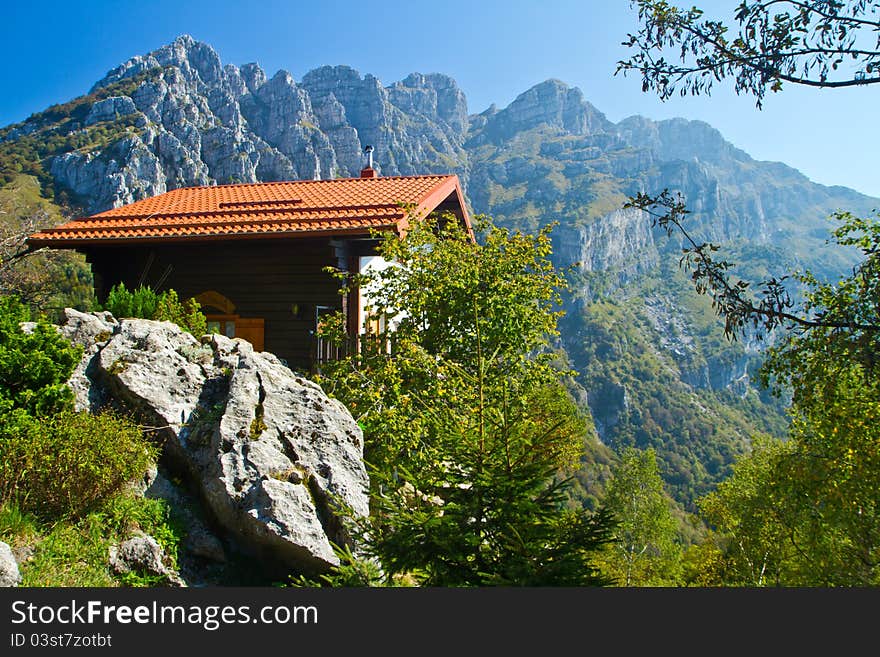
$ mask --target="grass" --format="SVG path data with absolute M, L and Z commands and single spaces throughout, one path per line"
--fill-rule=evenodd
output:
M 157 577 L 142 573 L 114 574 L 109 567 L 109 549 L 112 544 L 121 542 L 139 530 L 154 537 L 168 554 L 175 559 L 184 529 L 165 501 L 142 498 L 127 491 L 112 497 L 99 509 L 77 519 L 69 520 L 42 520 L 33 515 L 24 513 L 13 501 L 0 506 L 0 540 L 9 543 L 16 552 L 30 555 L 19 564 L 23 587 L 92 587 L 153 586 L 162 583 Z

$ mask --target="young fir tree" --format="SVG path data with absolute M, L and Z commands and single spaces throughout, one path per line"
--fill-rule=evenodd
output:
M 397 265 L 348 281 L 369 291 L 374 315 L 387 318 L 392 328 L 364 342 L 358 354 L 322 369 L 321 384 L 349 407 L 365 431 L 365 456 L 371 467 L 373 511 L 369 526 L 363 528 L 367 554 L 377 559 L 388 576 L 406 575 L 417 584 L 439 586 L 516 585 L 595 585 L 609 582 L 594 566 L 595 553 L 610 537 L 610 518 L 606 512 L 566 511 L 562 504 L 566 469 L 574 466 L 592 430 L 563 387 L 566 372 L 554 367 L 549 341 L 555 334 L 564 280 L 551 266 L 549 227 L 534 235 L 512 233 L 480 220 L 481 241 L 477 242 L 453 219 L 416 221 L 404 239 L 388 238 L 381 243 L 380 254 Z

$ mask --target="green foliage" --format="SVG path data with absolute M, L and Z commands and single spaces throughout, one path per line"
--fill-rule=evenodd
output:
M 170 321 L 196 336 L 204 335 L 207 331 L 207 322 L 200 305 L 195 299 L 190 298 L 181 303 L 176 292 L 172 289 L 165 292 L 159 297 L 154 319 L 162 321 Z
M 620 463 L 606 489 L 605 506 L 615 517 L 614 542 L 606 547 L 603 562 L 607 573 L 613 577 L 619 586 L 656 586 L 673 584 L 677 581 L 681 555 L 681 550 L 677 540 L 676 523 L 671 512 L 671 502 L 664 493 L 654 451 L 650 449 L 644 451 L 628 448 L 623 451 Z
M 108 502 L 103 504 L 94 514 L 113 536 L 128 537 L 138 531 L 148 534 L 156 540 L 165 552 L 173 557 L 177 552 L 185 531 L 185 525 L 165 499 L 152 499 L 124 493 L 110 497 Z
M 141 286 L 131 291 L 121 282 L 112 287 L 103 306 L 108 311 L 118 318 L 141 318 L 162 321 L 170 321 L 196 336 L 201 336 L 207 332 L 207 322 L 199 304 L 194 298 L 181 302 L 175 290 L 170 290 L 160 293 L 155 292 L 148 286 Z
M 108 587 L 114 585 L 114 579 L 108 568 L 108 551 L 110 544 L 102 527 L 93 517 L 89 516 L 76 522 L 47 523 L 41 526 L 42 532 L 29 546 L 33 551 L 28 560 L 20 565 L 23 586 L 32 587 Z
M 753 295 L 751 284 L 731 276 L 731 263 L 717 257 L 718 246 L 693 240 L 681 223 L 688 212 L 683 202 L 665 191 L 657 197 L 640 194 L 632 203 L 655 214 L 659 225 L 684 237 L 686 245 L 681 263 L 689 271 L 696 290 L 710 297 L 715 312 L 725 320 L 725 333 L 733 339 L 749 330 L 776 336 L 761 372 L 761 380 L 779 395 L 791 396 L 789 443 L 758 450 L 739 465 L 733 477 L 700 503 L 706 518 L 718 530 L 714 541 L 725 558 L 724 581 L 740 585 L 877 585 L 880 554 L 880 511 L 877 507 L 880 449 L 876 428 L 880 390 L 876 355 L 880 352 L 880 313 L 876 301 L 880 292 L 880 221 L 836 213 L 842 224 L 832 235 L 840 246 L 858 248 L 863 256 L 850 275 L 832 283 L 823 283 L 810 272 L 790 276 L 802 286 L 800 303 L 791 296 L 785 278 L 764 280 Z
M 736 466 L 733 476 L 699 502 L 703 514 L 715 527 L 712 541 L 687 561 L 709 566 L 713 583 L 800 586 L 875 586 L 880 584 L 880 435 L 877 430 L 880 401 L 877 355 L 880 351 L 880 223 L 876 218 L 862 219 L 841 211 L 834 216 L 843 223 L 833 234 L 836 244 L 860 250 L 861 258 L 850 275 L 826 284 L 811 272 L 768 279 L 756 287 L 731 275 L 731 263 L 717 256 L 718 246 L 696 241 L 684 227 L 685 203 L 665 190 L 656 196 L 639 193 L 629 204 L 654 214 L 657 224 L 684 239 L 681 264 L 689 270 L 696 290 L 709 296 L 730 337 L 742 336 L 749 328 L 774 335 L 776 340 L 761 374 L 764 383 L 791 397 L 789 441 L 762 443 Z M 766 90 L 780 91 L 784 82 L 834 88 L 878 83 L 877 66 L 879 54 L 868 33 L 878 29 L 875 0 L 796 2 L 792 0 L 741 3 L 735 14 L 741 32 L 731 40 L 722 21 L 704 21 L 701 9 L 682 10 L 663 2 L 637 0 L 642 29 L 625 44 L 637 50 L 618 70 L 637 70 L 643 75 L 643 88 L 667 98 L 678 86 L 683 93 L 709 93 L 715 80 L 734 77 L 736 90 L 754 95 L 760 108 Z M 803 300 L 792 298 L 788 277 L 804 286 Z M 665 49 L 673 49 L 682 64 L 668 64 L 662 56 Z
M 128 481 L 142 474 L 155 456 L 155 451 L 143 438 L 139 429 L 129 421 L 111 414 L 91 415 L 72 411 L 73 392 L 66 383 L 83 351 L 67 342 L 54 327 L 43 320 L 36 322 L 28 332 L 20 325 L 29 319 L 29 311 L 13 297 L 0 297 L 0 503 L 16 501 L 21 510 L 47 517 L 78 516 L 89 510 Z
M 880 50 L 874 37 L 880 25 L 876 18 L 876 0 L 769 0 L 742 2 L 736 6 L 733 18 L 739 30 L 734 34 L 723 20 L 707 19 L 700 8 L 681 9 L 664 0 L 633 0 L 631 4 L 637 6 L 641 29 L 635 34 L 630 34 L 623 44 L 637 51 L 630 59 L 618 62 L 618 72 L 636 71 L 642 75 L 642 91 L 654 91 L 664 100 L 678 92 L 681 96 L 709 94 L 716 82 L 729 78 L 733 80 L 735 91 L 755 96 L 759 108 L 767 91 L 779 92 L 785 83 L 815 87 L 839 88 L 879 83 Z
M 290 578 L 289 585 L 300 588 L 331 587 L 335 588 L 344 587 L 383 587 L 387 585 L 385 578 L 378 564 L 374 561 L 354 554 L 349 546 L 339 547 L 334 545 L 334 551 L 339 560 L 339 564 L 326 573 L 314 578 L 307 577 L 302 575 Z
M 366 554 L 378 560 L 388 578 L 407 574 L 416 584 L 444 586 L 499 585 L 582 585 L 606 583 L 592 563 L 597 548 L 608 540 L 609 519 L 606 513 L 564 509 L 567 478 L 592 433 L 587 419 L 580 414 L 561 382 L 568 373 L 554 368 L 547 340 L 555 335 L 563 280 L 550 263 L 549 227 L 534 235 L 511 233 L 485 221 L 477 226 L 484 241 L 475 243 L 453 218 L 414 222 L 405 239 L 386 238 L 379 249 L 384 258 L 398 264 L 351 280 L 370 295 L 373 311 L 390 319 L 396 329 L 365 341 L 360 351 L 347 360 L 324 367 L 319 382 L 350 407 L 365 432 L 365 455 L 372 468 L 372 522 L 361 529 L 367 541 Z
M 0 296 L 0 439 L 30 418 L 47 416 L 72 407 L 73 393 L 66 383 L 81 355 L 81 349 L 70 345 L 48 322 L 41 320 L 37 321 L 30 332 L 23 331 L 20 323 L 30 321 L 30 311 L 14 297 Z
M 763 373 L 765 382 L 791 394 L 791 438 L 785 445 L 767 445 L 738 466 L 733 478 L 702 503 L 706 516 L 722 531 L 733 582 L 756 585 L 762 583 L 816 586 L 880 584 L 880 412 L 880 381 L 877 357 L 880 347 L 880 316 L 877 309 L 880 232 L 880 221 L 841 214 L 842 226 L 834 232 L 838 242 L 857 246 L 865 257 L 850 276 L 832 284 L 822 284 L 809 274 L 799 277 L 807 287 L 803 313 L 771 351 Z
M 747 451 L 750 436 L 756 426 L 781 437 L 786 431 L 785 416 L 778 402 L 761 398 L 751 390 L 740 396 L 729 390 L 687 384 L 682 380 L 696 372 L 721 370 L 746 357 L 740 349 L 729 346 L 711 315 L 705 328 L 701 327 L 698 312 L 689 313 L 689 335 L 692 351 L 674 357 L 662 345 L 676 327 L 664 325 L 661 331 L 648 314 L 647 296 L 655 307 L 661 303 L 683 308 L 692 303 L 694 293 L 684 294 L 671 271 L 666 282 L 671 293 L 656 301 L 651 290 L 633 285 L 628 292 L 598 299 L 569 313 L 564 322 L 565 345 L 573 361 L 582 364 L 576 379 L 588 392 L 595 423 L 603 429 L 603 442 L 620 453 L 627 447 L 653 448 L 667 491 L 686 511 L 696 512 L 695 501 L 729 475 L 736 459 Z
M 118 318 L 136 318 L 153 319 L 157 310 L 159 295 L 148 286 L 141 286 L 131 291 L 127 289 L 124 283 L 118 283 L 112 287 L 103 305 L 104 310 L 108 311 Z
M 63 411 L 31 422 L 15 431 L 7 433 L 0 443 L 0 502 L 16 500 L 21 509 L 43 517 L 77 517 L 94 508 L 128 482 L 142 475 L 156 458 L 156 450 L 147 443 L 138 427 L 126 419 L 107 413 L 96 415 Z
M 8 544 L 14 542 L 14 540 L 29 540 L 38 534 L 39 521 L 33 516 L 22 511 L 18 504 L 14 502 L 9 502 L 4 504 L 0 504 L 0 539 Z
M 777 391 L 787 385 L 793 389 L 795 407 L 804 411 L 818 407 L 829 389 L 820 384 L 827 377 L 836 377 L 838 372 L 845 383 L 850 368 L 866 377 L 866 385 L 873 388 L 880 372 L 880 307 L 876 301 L 880 296 L 880 214 L 871 218 L 859 218 L 842 211 L 834 216 L 841 223 L 832 236 L 839 245 L 857 247 L 864 258 L 853 268 L 851 275 L 831 283 L 822 283 L 809 271 L 796 277 L 806 288 L 803 306 L 798 316 L 788 314 L 771 318 L 779 326 L 788 329 L 784 339 L 772 351 L 763 375 L 764 384 L 776 384 Z
M 725 330 L 734 337 L 750 327 L 776 332 L 776 340 L 761 371 L 762 382 L 791 397 L 789 442 L 782 446 L 763 447 L 739 464 L 733 477 L 700 503 L 705 517 L 718 530 L 717 545 L 727 559 L 725 581 L 750 585 L 877 585 L 880 554 L 880 487 L 880 440 L 876 431 L 880 395 L 877 355 L 880 351 L 880 316 L 876 301 L 880 292 L 880 221 L 838 213 L 842 224 L 833 234 L 839 245 L 858 247 L 864 257 L 848 276 L 834 283 L 822 283 L 810 272 L 794 276 L 804 287 L 802 304 L 795 304 L 779 280 L 764 282 L 757 300 L 750 295 L 750 284 L 730 279 L 728 262 L 715 260 L 713 244 L 698 245 L 691 238 L 682 263 L 691 267 L 696 288 L 711 296 L 714 308 L 725 320 Z M 658 220 L 683 231 L 679 220 L 687 210 L 663 194 L 658 204 L 668 212 Z
M 67 250 L 40 249 L 29 252 L 26 242 L 28 236 L 37 231 L 60 222 L 62 217 L 62 209 L 42 196 L 39 183 L 33 176 L 19 175 L 0 189 L 0 295 L 14 295 L 37 312 L 52 314 L 54 320 L 66 306 L 88 311 L 94 304 L 94 297 L 91 273 L 83 255 Z
M 372 312 L 393 317 L 402 314 L 394 333 L 398 338 L 415 340 L 431 353 L 453 360 L 476 371 L 475 357 L 479 352 L 499 363 L 500 373 L 522 369 L 524 374 L 541 371 L 552 355 L 534 352 L 557 334 L 556 323 L 562 313 L 560 292 L 568 286 L 550 261 L 552 224 L 533 235 L 509 231 L 493 225 L 486 219 L 477 218 L 475 229 L 483 238 L 483 243 L 475 243 L 453 217 L 442 221 L 429 220 L 410 232 L 405 240 L 388 239 L 383 242 L 381 251 L 384 258 L 399 264 L 379 272 L 373 280 L 363 279 L 359 282 L 373 292 Z

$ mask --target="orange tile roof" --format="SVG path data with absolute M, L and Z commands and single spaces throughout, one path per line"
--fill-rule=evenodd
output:
M 409 215 L 403 206 L 412 206 L 416 217 L 427 215 L 451 195 L 456 195 L 468 229 L 470 225 L 457 175 L 427 175 L 240 184 L 182 188 L 43 230 L 30 236 L 28 242 L 31 247 L 49 246 L 61 248 L 106 243 L 259 237 L 293 237 L 326 234 L 369 234 L 372 229 L 405 230 Z

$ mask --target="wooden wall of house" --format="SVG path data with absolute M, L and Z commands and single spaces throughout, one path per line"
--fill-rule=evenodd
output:
M 337 258 L 339 251 L 325 240 L 292 240 L 281 242 L 265 240 L 134 246 L 114 246 L 88 249 L 87 256 L 96 277 L 96 293 L 102 301 L 113 285 L 121 280 L 130 290 L 142 282 L 158 290 L 175 289 L 182 299 L 212 290 L 228 298 L 235 306 L 235 313 L 244 318 L 263 318 L 265 322 L 265 349 L 286 360 L 292 368 L 306 369 L 310 368 L 316 306 L 333 306 L 341 309 L 343 304 L 337 281 L 322 268 L 342 264 Z

